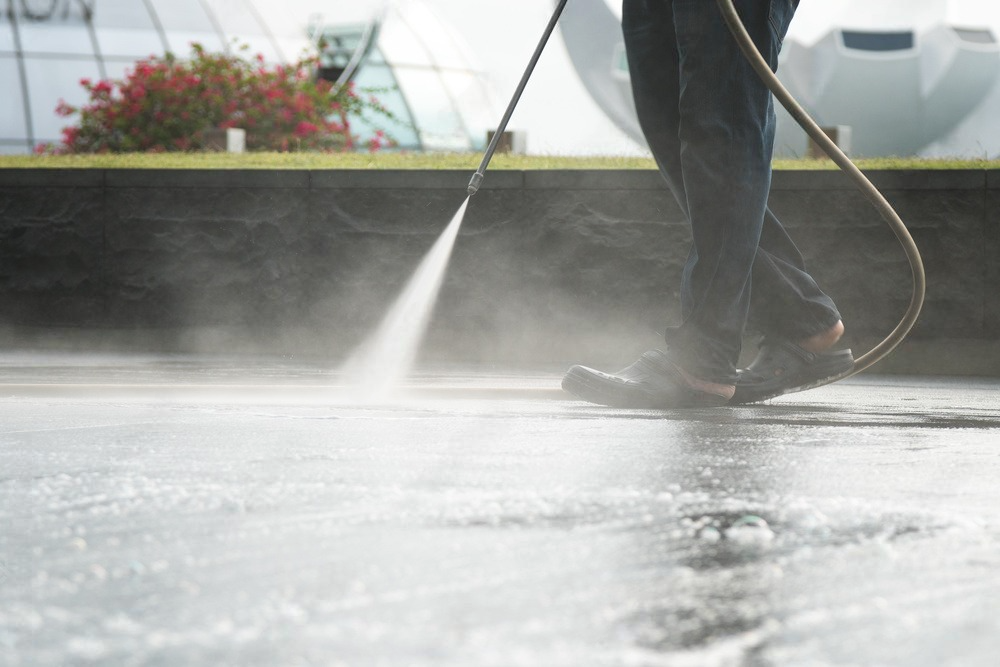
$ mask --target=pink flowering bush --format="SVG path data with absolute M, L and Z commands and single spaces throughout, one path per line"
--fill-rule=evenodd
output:
M 93 82 L 84 78 L 81 83 L 89 93 L 89 102 L 80 108 L 61 102 L 56 112 L 65 117 L 80 116 L 76 125 L 64 128 L 60 146 L 39 147 L 40 152 L 77 153 L 189 151 L 203 149 L 216 131 L 234 127 L 246 129 L 249 150 L 349 150 L 355 147 L 348 116 L 368 111 L 390 117 L 373 97 L 362 98 L 351 85 L 335 91 L 330 82 L 314 78 L 315 60 L 303 60 L 292 65 L 267 67 L 259 54 L 253 62 L 227 54 L 209 53 L 195 43 L 190 61 L 180 61 L 171 54 L 141 61 L 121 80 Z M 375 150 L 389 144 L 383 132 L 367 148 Z

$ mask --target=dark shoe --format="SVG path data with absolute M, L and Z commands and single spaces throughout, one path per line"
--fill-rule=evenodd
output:
M 563 389 L 588 402 L 619 408 L 662 409 L 715 407 L 722 406 L 728 403 L 727 397 L 699 390 L 688 385 L 678 367 L 661 350 L 653 350 L 643 354 L 636 362 L 615 374 L 604 373 L 584 366 L 573 366 L 567 373 L 562 382 Z
M 855 364 L 850 350 L 842 350 L 812 353 L 791 342 L 764 341 L 757 356 L 747 369 L 740 371 L 735 394 L 731 403 L 740 404 L 762 401 L 788 393 L 801 391 L 834 381 L 849 374 Z

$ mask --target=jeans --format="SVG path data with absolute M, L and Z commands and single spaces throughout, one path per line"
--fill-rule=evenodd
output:
M 640 124 L 657 164 L 690 224 L 694 241 L 682 275 L 681 296 L 682 325 L 668 332 L 669 356 L 687 371 L 708 381 L 734 384 L 744 331 L 748 325 L 768 337 L 797 341 L 831 328 L 841 318 L 834 304 L 806 272 L 801 254 L 768 206 L 775 127 L 774 99 L 740 52 L 713 0 L 623 0 L 623 30 L 635 102 Z M 736 0 L 737 9 L 755 43 L 773 69 L 798 0 Z

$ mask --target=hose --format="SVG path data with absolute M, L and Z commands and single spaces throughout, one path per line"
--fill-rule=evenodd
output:
M 888 201 L 858 168 L 822 130 L 781 83 L 757 48 L 742 22 L 732 0 L 716 0 L 719 8 L 730 31 L 736 40 L 742 52 L 763 82 L 794 119 L 842 171 L 846 173 L 877 210 L 895 234 L 905 253 L 911 267 L 913 288 L 910 303 L 899 323 L 887 337 L 870 351 L 855 360 L 854 368 L 847 374 L 834 379 L 842 379 L 861 372 L 885 358 L 903 341 L 917 320 L 923 305 L 926 287 L 926 279 L 922 260 L 918 248 L 905 225 Z

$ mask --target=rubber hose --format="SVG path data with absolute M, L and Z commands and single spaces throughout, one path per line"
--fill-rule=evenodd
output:
M 716 0 L 729 29 L 743 53 L 763 82 L 794 119 L 837 165 L 843 171 L 850 177 L 891 228 L 903 248 L 911 268 L 913 287 L 910 304 L 896 328 L 880 343 L 867 353 L 856 359 L 853 369 L 850 373 L 837 379 L 860 373 L 886 357 L 903 341 L 919 317 L 925 297 L 926 281 L 923 263 L 917 246 L 902 220 L 882 194 L 858 168 L 822 130 L 787 90 L 779 80 L 757 48 L 742 22 L 732 0 Z

